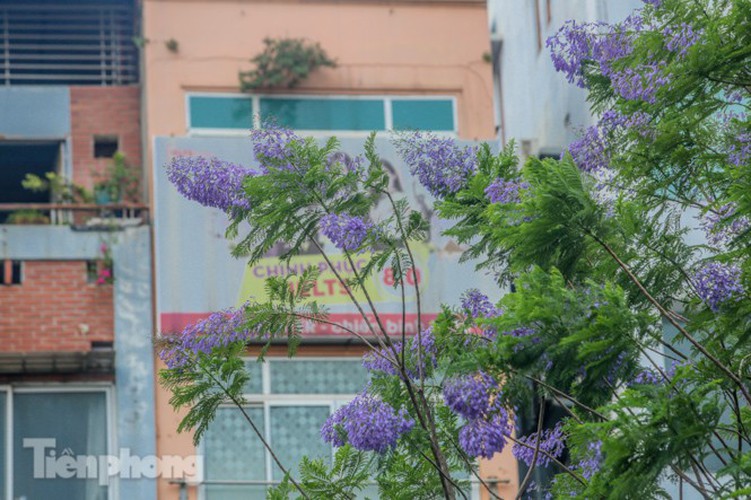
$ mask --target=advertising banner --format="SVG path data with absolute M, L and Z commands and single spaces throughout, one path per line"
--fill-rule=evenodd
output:
M 181 197 L 166 178 L 166 166 L 173 157 L 183 155 L 213 156 L 252 167 L 256 164 L 249 139 L 240 137 L 183 137 L 179 138 L 157 138 L 154 145 L 155 239 L 157 262 L 157 304 L 160 332 L 175 332 L 215 311 L 243 304 L 248 301 L 265 299 L 264 281 L 267 277 L 301 273 L 306 268 L 317 267 L 321 273 L 309 295 L 330 313 L 329 320 L 361 334 L 369 333 L 366 324 L 332 270 L 312 243 L 287 265 L 276 258 L 281 249 L 272 250 L 267 256 L 251 266 L 244 260 L 231 258 L 232 242 L 223 237 L 228 220 L 221 210 L 207 208 Z M 417 332 L 417 309 L 413 284 L 419 285 L 423 328 L 437 316 L 442 304 L 458 305 L 463 292 L 475 287 L 487 293 L 499 292 L 492 276 L 475 270 L 472 262 L 459 263 L 464 248 L 440 233 L 449 225 L 435 216 L 431 196 L 410 174 L 388 139 L 377 139 L 377 150 L 391 178 L 391 189 L 396 197 L 406 197 L 414 209 L 421 211 L 431 225 L 427 241 L 411 244 L 416 266 L 406 273 L 406 333 L 411 336 Z M 366 288 L 388 333 L 401 336 L 402 322 L 402 303 L 400 289 L 394 287 L 393 270 L 387 267 L 370 277 Z M 335 270 L 346 280 L 367 263 L 370 254 L 364 253 L 352 257 L 352 264 L 325 236 L 318 235 L 318 242 L 324 249 Z M 311 323 L 303 325 L 303 335 L 308 338 L 334 338 L 352 335 L 339 327 Z M 341 140 L 341 154 L 352 157 L 363 152 L 364 138 L 346 138 Z M 377 221 L 390 215 L 388 203 L 384 200 L 376 205 L 370 217 Z M 362 303 L 363 291 L 354 294 Z

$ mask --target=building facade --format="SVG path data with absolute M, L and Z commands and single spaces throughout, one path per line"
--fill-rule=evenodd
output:
M 88 499 L 155 498 L 156 488 L 149 471 L 135 464 L 131 480 L 116 461 L 122 456 L 155 456 L 153 397 L 150 230 L 139 182 L 142 178 L 141 101 L 138 48 L 132 43 L 139 31 L 137 4 L 130 0 L 104 0 L 63 2 L 2 0 L 0 4 L 0 193 L 0 463 L 0 498 L 75 498 Z M 129 180 L 113 178 L 116 160 Z
M 235 306 L 262 293 L 264 277 L 286 272 L 273 255 L 252 268 L 229 257 L 229 243 L 223 238 L 226 216 L 182 199 L 166 179 L 165 166 L 174 156 L 209 155 L 250 166 L 255 163 L 248 132 L 271 120 L 320 139 L 335 135 L 341 138 L 343 155 L 358 154 L 369 131 L 379 131 L 379 154 L 392 168 L 398 190 L 431 215 L 428 194 L 411 181 L 388 139 L 392 131 L 417 128 L 464 140 L 495 140 L 492 67 L 487 61 L 489 51 L 486 2 L 473 0 L 349 1 L 252 1 L 144 0 L 143 9 L 145 120 L 150 160 L 155 231 L 157 329 L 166 336 L 215 311 Z M 364 348 L 333 329 L 309 328 L 297 356 L 288 360 L 283 346 L 272 349 L 265 364 L 254 363 L 254 347 L 247 353 L 251 382 L 246 395 L 250 412 L 284 463 L 296 464 L 303 455 L 330 458 L 332 449 L 320 440 L 319 428 L 330 413 L 356 395 L 365 384 L 366 374 L 360 362 Z M 202 456 L 202 472 L 183 481 L 163 478 L 158 483 L 159 499 L 176 498 L 182 492 L 192 498 L 263 498 L 264 489 L 282 479 L 239 412 L 223 408 L 200 446 L 193 446 L 191 434 L 176 433 L 181 416 L 168 405 L 169 393 L 157 387 L 156 403 L 158 455 Z M 250 59 L 263 50 L 263 39 L 302 38 L 319 44 L 336 63 L 336 67 L 318 69 L 296 87 L 240 93 L 237 73 L 253 68 Z M 455 278 L 472 274 L 458 265 L 458 248 L 436 234 L 425 246 L 418 270 L 430 282 L 429 313 L 437 313 L 440 302 L 456 303 L 464 289 L 484 284 Z M 481 464 L 482 474 L 503 497 L 514 493 L 517 481 L 516 465 L 509 451 Z M 336 319 L 356 327 L 356 311 L 323 282 L 317 291 Z M 398 310 L 397 299 L 383 286 L 377 301 L 387 317 Z M 317 263 L 315 255 L 303 255 L 299 264 Z M 475 498 L 488 498 L 475 484 Z M 414 334 L 414 320 L 407 324 Z

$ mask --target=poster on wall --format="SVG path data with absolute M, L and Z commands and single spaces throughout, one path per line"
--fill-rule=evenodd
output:
M 172 137 L 156 139 L 154 151 L 154 223 L 156 254 L 156 292 L 159 330 L 164 333 L 174 333 L 215 311 L 265 299 L 264 282 L 267 277 L 297 274 L 310 267 L 317 267 L 321 271 L 309 296 L 330 313 L 328 319 L 360 334 L 368 334 L 367 324 L 313 243 L 287 265 L 276 258 L 281 249 L 272 250 L 267 256 L 252 265 L 230 255 L 232 242 L 223 236 L 229 221 L 222 211 L 205 207 L 183 198 L 167 180 L 166 166 L 174 156 L 212 156 L 251 167 L 257 164 L 253 156 L 250 140 L 244 137 Z M 379 155 L 391 178 L 390 190 L 398 197 L 407 197 L 413 209 L 420 210 L 431 225 L 427 241 L 411 244 L 416 266 L 406 274 L 407 285 L 419 285 L 423 328 L 438 315 L 442 304 L 458 305 L 465 290 L 477 288 L 496 299 L 499 292 L 492 275 L 476 271 L 474 262 L 458 262 L 465 248 L 441 233 L 449 225 L 435 216 L 432 196 L 412 177 L 388 138 L 378 138 L 376 142 Z M 402 306 L 400 290 L 394 287 L 393 270 L 387 267 L 372 274 L 366 287 L 388 334 L 401 335 L 402 321 Z M 338 273 L 345 279 L 364 266 L 369 256 L 365 253 L 354 256 L 351 263 L 329 240 L 319 234 L 318 240 Z M 335 326 L 309 323 L 303 325 L 303 337 L 325 339 L 352 335 Z M 418 323 L 415 293 L 406 295 L 406 335 L 415 335 Z M 341 140 L 341 155 L 355 156 L 363 151 L 364 138 L 346 138 Z M 370 217 L 376 222 L 390 214 L 387 200 L 376 204 Z

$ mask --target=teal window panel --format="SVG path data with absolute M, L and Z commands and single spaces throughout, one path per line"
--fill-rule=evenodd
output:
M 245 97 L 233 97 L 189 96 L 189 105 L 190 128 L 238 129 L 251 129 L 253 125 L 253 112 L 252 99 Z
M 385 130 L 385 117 L 383 100 L 379 99 L 310 99 L 288 98 L 260 98 L 260 112 L 262 120 L 272 120 L 280 125 L 299 130 L 337 130 L 360 131 Z
M 250 377 L 248 381 L 245 385 L 243 391 L 246 394 L 262 394 L 262 368 L 260 363 L 255 360 L 249 360 L 245 362 L 246 370 Z
M 294 476 L 299 476 L 297 466 L 305 455 L 311 459 L 324 459 L 324 463 L 329 463 L 331 458 L 331 447 L 321 439 L 320 430 L 330 413 L 329 406 L 271 406 L 270 411 L 270 429 L 271 445 L 278 455 L 281 462 L 289 466 Z M 275 480 L 283 480 L 283 475 L 278 467 L 272 467 L 272 475 Z
M 265 449 L 240 410 L 235 407 L 222 407 L 217 411 L 215 419 L 209 426 L 203 439 L 205 462 L 205 470 L 206 478 L 210 480 L 252 480 L 261 481 L 266 479 L 266 472 Z M 264 413 L 263 408 L 257 407 L 246 407 L 245 411 L 262 434 L 265 428 Z M 210 498 L 227 498 L 218 494 Z
M 450 99 L 422 99 L 418 100 L 394 99 L 392 103 L 392 109 L 393 129 L 398 130 L 454 131 L 455 129 L 453 103 Z

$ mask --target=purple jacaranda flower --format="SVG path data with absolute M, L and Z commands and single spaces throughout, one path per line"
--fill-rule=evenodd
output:
M 164 361 L 169 368 L 179 368 L 188 364 L 200 354 L 210 354 L 216 348 L 221 348 L 238 341 L 246 341 L 250 339 L 253 333 L 245 327 L 244 308 L 230 308 L 225 310 L 212 313 L 206 318 L 186 327 L 181 333 L 170 337 L 166 337 L 167 344 L 159 353 L 160 358 Z
M 630 100 L 639 100 L 654 104 L 656 101 L 657 92 L 671 81 L 672 76 L 665 72 L 665 63 L 662 62 L 658 63 L 649 63 L 640 65 L 636 68 L 628 67 L 621 70 L 612 72 L 610 75 L 612 86 L 616 93 L 625 99 Z
M 656 385 L 660 384 L 664 382 L 664 378 L 657 371 L 650 369 L 643 369 L 636 375 L 629 385 Z
M 491 203 L 497 203 L 504 204 L 517 203 L 521 201 L 521 192 L 529 188 L 529 184 L 523 181 L 507 180 L 502 178 L 498 178 L 488 185 L 488 186 L 485 190 L 485 194 Z
M 428 367 L 435 367 L 437 362 L 436 356 L 437 350 L 435 343 L 435 338 L 432 332 L 432 327 L 428 327 L 418 336 L 413 337 L 407 341 L 407 352 L 405 353 L 406 373 L 410 379 L 420 378 L 420 371 L 424 375 Z M 362 363 L 364 367 L 370 371 L 381 372 L 393 376 L 401 376 L 401 371 L 396 367 L 401 364 L 402 346 L 402 341 L 393 341 L 393 347 L 399 357 L 395 359 L 392 348 L 379 348 L 364 355 Z M 418 348 L 422 350 L 418 355 Z
M 686 23 L 682 23 L 678 26 L 668 26 L 664 28 L 663 33 L 666 39 L 666 48 L 672 52 L 678 53 L 679 57 L 684 57 L 689 49 L 695 45 L 701 37 L 702 31 L 695 32 L 692 26 Z
M 742 166 L 748 163 L 751 158 L 751 132 L 741 132 L 735 137 L 734 141 L 730 144 L 727 157 L 730 164 L 737 166 Z
M 236 164 L 223 161 L 213 157 L 190 156 L 173 158 L 167 167 L 167 175 L 169 180 L 184 197 L 197 202 L 205 206 L 218 208 L 229 213 L 236 209 L 250 209 L 250 204 L 243 191 L 242 186 L 245 178 L 257 174 L 254 170 L 248 169 Z
M 700 223 L 703 229 L 708 242 L 713 245 L 718 246 L 724 246 L 740 235 L 751 229 L 751 222 L 747 216 L 736 216 L 737 205 L 731 202 L 723 205 L 715 211 L 708 212 L 701 218 Z
M 360 450 L 382 453 L 396 446 L 398 438 L 411 430 L 414 425 L 414 420 L 410 418 L 404 408 L 398 411 L 374 395 L 363 392 L 349 403 L 341 407 L 328 418 L 321 429 L 321 435 L 323 440 L 337 446 L 342 446 L 347 443 Z
M 703 265 L 696 273 L 694 277 L 694 285 L 699 296 L 713 312 L 717 312 L 723 304 L 733 300 L 740 300 L 745 293 L 745 289 L 741 281 L 741 269 L 736 265 L 717 262 L 710 262 Z
M 468 179 L 475 172 L 477 151 L 477 147 L 459 147 L 452 138 L 440 138 L 434 135 L 415 132 L 402 135 L 394 142 L 397 150 L 408 166 L 411 173 L 417 177 L 419 181 L 434 197 L 441 198 L 456 192 L 463 187 Z
M 588 443 L 586 453 L 583 459 L 577 463 L 574 467 L 581 475 L 586 480 L 590 480 L 599 470 L 602 464 L 602 443 L 600 440 L 596 440 Z
M 498 406 L 498 384 L 493 377 L 483 372 L 470 375 L 466 375 L 447 380 L 444 384 L 443 393 L 445 403 L 454 412 L 468 420 L 480 418 L 487 414 Z
M 253 146 L 253 151 L 258 161 L 266 168 L 270 166 L 280 169 L 291 169 L 294 155 L 292 144 L 303 140 L 290 129 L 279 126 L 273 123 L 267 123 L 261 128 L 251 130 L 250 136 Z
M 662 2 L 662 0 L 642 0 L 644 3 L 650 5 L 655 8 L 659 8 L 661 6 Z
M 504 412 L 493 415 L 493 416 L 487 419 L 483 418 L 474 419 L 468 422 L 459 432 L 459 445 L 470 457 L 482 457 L 491 459 L 495 453 L 503 452 L 506 442 L 506 437 L 510 432 L 508 421 L 508 415 Z
M 374 226 L 362 218 L 357 216 L 353 216 L 346 214 L 336 214 L 332 213 L 324 216 L 320 219 L 319 225 L 321 232 L 331 240 L 338 249 L 345 251 L 352 251 L 357 250 L 361 246 L 369 231 Z
M 491 318 L 499 316 L 503 314 L 503 310 L 494 306 L 487 296 L 483 294 L 477 289 L 469 289 L 463 294 L 461 301 L 462 307 L 473 319 L 482 318 Z
M 565 448 L 565 438 L 563 431 L 562 424 L 558 423 L 553 429 L 546 429 L 542 431 L 539 442 L 539 449 L 545 453 L 538 453 L 537 460 L 537 464 L 543 467 L 548 465 L 551 461 L 550 457 L 560 458 Z M 538 445 L 537 431 L 529 435 L 518 438 L 517 441 L 527 444 L 529 447 L 516 443 L 512 448 L 513 455 L 519 460 L 525 462 L 528 466 L 532 465 L 535 449 Z

